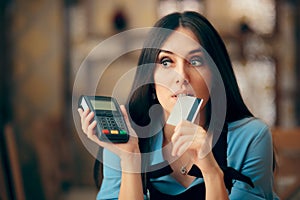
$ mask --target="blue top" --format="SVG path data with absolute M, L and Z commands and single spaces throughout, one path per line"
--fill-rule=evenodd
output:
M 245 118 L 228 124 L 228 133 L 227 140 L 228 144 L 227 151 L 227 158 L 228 166 L 235 169 L 251 179 L 255 186 L 254 188 L 243 182 L 234 180 L 233 186 L 230 195 L 230 199 L 279 199 L 272 189 L 273 185 L 273 170 L 272 166 L 273 160 L 273 152 L 272 137 L 267 125 L 258 119 L 254 118 Z M 101 188 L 97 196 L 97 200 L 106 199 L 118 199 L 121 181 L 120 159 L 116 155 L 104 149 L 103 158 L 104 162 L 103 173 L 103 180 Z M 195 185 L 203 182 L 203 178 L 196 178 L 188 188 L 183 187 L 182 185 L 169 175 L 167 175 L 150 180 L 154 187 L 163 193 L 175 195 L 181 193 Z M 163 133 L 160 132 L 156 135 L 156 139 L 154 144 L 156 151 L 152 153 L 151 160 L 151 165 L 156 164 L 164 161 L 162 154 Z

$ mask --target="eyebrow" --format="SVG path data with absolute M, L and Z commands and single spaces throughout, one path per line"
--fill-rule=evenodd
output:
M 197 49 L 191 50 L 188 54 L 188 55 L 191 54 L 198 53 L 202 53 L 202 52 L 201 48 L 199 48 Z M 159 53 L 163 53 L 174 54 L 174 52 L 167 50 L 163 50 L 162 48 L 159 52 Z
M 189 52 L 189 54 L 200 53 L 202 53 L 202 49 L 200 48 L 193 50 Z

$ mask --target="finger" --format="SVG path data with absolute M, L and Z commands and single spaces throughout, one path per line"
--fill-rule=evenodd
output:
M 94 130 L 93 132 L 92 132 L 88 134 L 87 135 L 88 138 L 100 146 L 104 148 L 108 148 L 108 145 L 111 143 L 107 142 L 104 142 L 99 139 L 98 136 Z
M 83 110 L 82 117 L 86 117 L 90 111 L 90 109 L 85 109 L 87 110 Z
M 83 125 L 86 117 L 89 113 L 91 111 L 88 109 L 85 110 L 84 109 L 81 115 L 81 124 Z
M 94 113 L 92 112 L 90 112 L 85 118 L 83 117 L 82 129 L 86 132 L 88 131 L 88 128 L 91 123 L 92 120 L 94 116 Z
M 181 121 L 176 125 L 174 130 L 176 131 L 176 130 L 180 129 L 180 127 L 188 126 L 194 123 L 190 123 L 192 122 L 185 120 L 183 120 Z
M 175 130 L 175 131 L 172 136 L 171 141 L 174 142 L 180 137 L 183 135 L 193 135 L 195 134 L 195 130 L 196 130 L 194 126 L 190 126 L 190 125 L 187 126 L 182 123 L 179 125 L 178 125 L 176 129 Z
M 88 125 L 87 129 L 86 133 L 87 131 L 86 135 L 87 133 L 88 138 L 90 138 L 94 135 L 96 135 L 95 126 L 96 128 L 97 123 L 98 122 L 94 120 L 91 124 Z
M 124 118 L 126 124 L 128 128 L 131 128 L 131 124 L 130 124 L 128 116 L 127 111 L 124 105 L 120 105 L 120 108 Z
M 200 126 L 194 124 L 190 122 L 186 121 L 187 122 L 182 122 L 181 124 L 177 126 L 176 130 L 173 135 L 171 139 L 174 143 L 178 138 L 179 137 L 183 135 L 191 135 L 195 136 L 197 135 L 197 131 Z M 199 130 L 201 130 L 200 128 Z
M 181 132 L 181 128 L 175 128 L 174 132 L 171 138 L 172 143 L 175 143 L 181 135 L 182 131 Z
M 177 145 L 174 154 L 178 156 L 180 156 L 186 152 L 186 151 L 191 150 L 197 151 L 201 149 L 202 148 L 201 144 L 204 142 L 202 140 L 192 135 L 183 137 L 182 138 L 178 146 Z
M 90 122 L 94 117 L 94 112 L 89 112 L 87 116 L 86 117 L 86 121 Z
M 84 110 L 80 108 L 78 108 L 78 112 L 80 117 L 81 125 L 82 127 L 83 119 L 83 114 Z
M 125 107 L 124 105 L 120 105 L 120 108 L 122 112 L 125 122 L 129 130 L 130 134 L 131 135 L 136 136 L 136 134 L 132 127 L 131 128 L 131 123 L 130 123 L 126 108 Z
M 109 144 L 109 143 L 101 141 L 102 140 L 99 140 L 96 130 L 97 122 L 95 119 L 88 127 L 86 133 L 87 137 L 94 142 L 103 147 L 106 148 L 107 144 Z
M 120 105 L 120 108 L 126 123 L 126 124 L 130 124 L 129 121 L 129 120 L 128 116 L 127 111 L 124 105 Z
M 184 146 L 186 146 L 187 143 L 188 146 L 191 145 L 193 138 L 191 136 L 183 135 L 174 142 L 173 141 L 172 156 L 174 156 L 178 155 L 179 150 L 181 149 L 181 151 L 182 151 L 181 147 Z
M 191 142 L 188 142 L 184 143 L 180 146 L 179 147 L 175 155 L 179 157 L 185 153 L 189 148 L 191 144 Z
M 80 116 L 81 117 L 82 117 L 83 111 L 83 109 L 82 108 L 78 108 L 78 112 Z
M 174 131 L 178 131 L 178 128 L 179 130 L 181 126 L 182 128 L 183 121 L 180 121 L 175 127 Z

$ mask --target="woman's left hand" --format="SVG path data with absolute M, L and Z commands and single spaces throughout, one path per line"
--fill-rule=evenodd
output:
M 184 153 L 187 152 L 191 159 L 193 163 L 197 165 L 201 169 L 202 173 L 208 173 L 215 169 L 220 169 L 212 153 L 212 146 L 211 141 L 208 137 L 208 134 L 204 128 L 191 122 L 184 120 L 179 123 L 175 128 L 174 133 L 171 139 L 173 146 L 172 152 L 172 156 L 180 156 Z

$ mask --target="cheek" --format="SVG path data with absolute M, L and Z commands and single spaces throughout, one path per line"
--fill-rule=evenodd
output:
M 195 77 L 195 82 L 193 82 L 193 88 L 195 92 L 197 97 L 203 99 L 203 102 L 202 107 L 204 107 L 209 99 L 210 98 L 210 94 L 211 80 L 211 74 L 207 71 L 205 71 L 201 73 L 202 74 L 197 76 L 199 77 Z
M 170 88 L 172 84 L 172 82 L 174 78 L 175 77 L 173 73 L 175 72 L 172 70 L 160 69 L 158 66 L 154 72 L 154 82 L 156 85 L 160 85 L 167 88 Z
M 161 85 L 156 83 L 155 86 L 156 94 L 159 101 L 161 101 L 161 100 L 166 98 L 166 94 L 168 91 L 169 90 L 165 87 Z
M 163 108 L 166 113 L 170 113 L 175 103 L 175 102 L 172 101 L 172 99 L 170 99 L 170 95 L 172 94 L 169 89 L 161 85 L 157 84 L 155 86 L 157 98 L 160 104 Z
M 174 86 L 174 78 L 175 80 L 173 73 L 174 70 L 169 70 L 159 69 L 159 68 L 155 70 L 154 75 L 154 80 L 156 91 L 158 97 L 168 96 L 173 92 L 172 89 Z
M 154 72 L 154 79 L 155 87 L 157 98 L 159 102 L 166 112 L 170 112 L 172 108 L 174 105 L 174 103 L 170 97 L 173 94 L 172 89 L 172 83 L 174 82 L 173 77 L 175 76 L 172 76 L 173 70 L 166 70 L 157 68 Z
M 204 101 L 205 103 L 208 100 L 210 95 L 209 92 L 208 85 L 207 87 L 206 82 L 202 81 L 203 82 L 198 81 L 196 86 L 192 88 L 195 90 L 195 93 L 198 98 L 202 98 Z
M 203 102 L 201 107 L 204 108 L 206 105 L 210 97 L 210 95 L 208 87 L 204 87 L 200 89 L 201 93 L 201 95 L 200 93 L 202 100 L 203 98 Z

